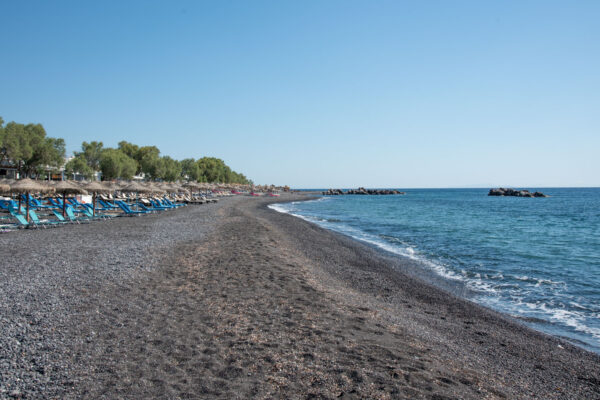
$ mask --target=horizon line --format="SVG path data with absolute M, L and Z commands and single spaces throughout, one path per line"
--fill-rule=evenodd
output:
M 478 189 L 507 188 L 515 188 L 524 189 L 528 188 L 543 189 L 553 189 L 558 188 L 562 189 L 577 188 L 598 189 L 600 186 L 537 186 L 533 185 L 529 186 L 507 185 L 501 185 L 497 186 L 459 186 L 437 187 L 403 187 L 399 186 L 387 187 L 377 187 L 359 186 L 368 189 L 437 189 Z M 356 189 L 357 187 L 317 187 L 290 187 L 291 190 L 317 190 L 340 189 L 344 190 L 351 189 Z

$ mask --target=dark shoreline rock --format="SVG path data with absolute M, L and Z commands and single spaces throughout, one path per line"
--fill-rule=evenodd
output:
M 360 187 L 357 189 L 350 189 L 345 192 L 340 189 L 330 189 L 327 191 L 323 192 L 323 195 L 342 195 L 346 194 L 351 195 L 403 195 L 407 193 L 396 190 L 390 189 L 365 189 L 364 187 Z
M 517 190 L 509 188 L 494 188 L 489 190 L 488 196 L 501 196 L 524 197 L 549 197 L 549 196 L 537 191 L 532 193 L 527 190 Z

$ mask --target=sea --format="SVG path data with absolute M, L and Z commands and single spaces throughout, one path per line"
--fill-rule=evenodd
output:
M 314 200 L 270 205 L 273 209 L 296 216 L 377 247 L 396 256 L 411 259 L 423 277 L 433 276 L 457 288 L 457 292 L 472 301 L 510 315 L 532 328 L 557 336 L 593 352 L 600 353 L 600 188 L 524 188 L 533 191 L 541 191 L 551 197 L 543 198 L 489 197 L 487 189 L 400 189 L 406 195 L 362 195 L 322 196 Z

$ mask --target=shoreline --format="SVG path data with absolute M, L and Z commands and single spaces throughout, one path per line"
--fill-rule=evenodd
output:
M 480 299 L 481 293 L 474 289 L 470 288 L 466 280 L 460 279 L 451 268 L 448 274 L 448 267 L 436 263 L 422 257 L 412 257 L 403 253 L 387 243 L 371 236 L 365 237 L 332 224 L 322 223 L 324 217 L 317 214 L 307 218 L 292 211 L 274 206 L 273 210 L 299 218 L 306 222 L 314 224 L 329 232 L 349 238 L 376 250 L 384 256 L 398 257 L 404 260 L 403 264 L 410 265 L 410 268 L 405 268 L 400 272 L 408 274 L 417 279 L 448 292 L 453 295 L 499 313 L 512 320 L 536 331 L 559 339 L 600 356 L 600 348 L 593 342 L 587 342 L 585 338 L 574 336 L 570 336 L 568 332 L 560 331 L 560 327 L 557 328 L 551 320 L 524 315 L 520 315 L 516 310 L 514 314 L 501 307 L 495 307 L 488 302 Z M 316 197 L 305 199 L 311 201 L 328 198 L 318 192 L 309 192 Z
M 58 235 L 47 229 L 0 236 L 0 243 L 13 250 L 0 262 L 0 334 L 0 364 L 5 372 L 0 377 L 0 399 L 15 391 L 24 397 L 103 398 L 273 398 L 413 398 L 436 399 L 467 398 L 591 398 L 600 396 L 599 356 L 519 324 L 501 314 L 431 286 L 402 271 L 411 266 L 372 247 L 290 215 L 268 209 L 268 204 L 303 200 L 307 195 L 286 195 L 279 198 L 229 198 L 214 205 L 190 207 L 162 214 L 63 227 Z
M 412 291 L 411 295 L 424 301 L 430 305 L 447 303 L 447 311 L 461 310 L 458 314 L 462 317 L 470 314 L 471 318 L 480 320 L 500 328 L 509 339 L 513 334 L 518 341 L 524 341 L 520 345 L 520 353 L 510 353 L 508 362 L 513 365 L 521 374 L 546 369 L 542 364 L 535 364 L 532 360 L 540 361 L 535 352 L 547 350 L 551 358 L 560 359 L 553 350 L 557 349 L 571 353 L 562 368 L 573 361 L 572 357 L 582 357 L 581 362 L 591 362 L 591 368 L 600 368 L 600 355 L 583 347 L 570 343 L 567 339 L 548 334 L 526 325 L 516 317 L 476 303 L 457 292 L 452 284 L 444 284 L 447 280 L 428 270 L 412 259 L 388 251 L 375 245 L 332 230 L 324 228 L 315 223 L 296 216 L 271 209 L 265 206 L 265 210 L 295 219 L 311 226 L 313 231 L 321 231 L 354 251 L 365 252 L 360 258 L 364 262 L 365 255 L 372 258 L 371 262 L 384 264 L 382 270 L 387 277 L 401 278 L 403 286 L 409 285 L 406 280 L 423 289 L 420 294 Z M 353 279 L 350 275 L 356 270 L 345 274 L 329 270 L 329 274 L 334 274 L 338 280 L 342 274 L 344 290 L 349 285 L 363 294 L 374 295 L 386 305 L 395 305 L 406 302 L 401 295 L 393 294 L 387 295 L 378 293 L 382 288 L 384 292 L 393 293 L 393 287 L 375 287 Z M 496 343 L 502 351 L 481 348 L 480 345 L 489 345 L 485 339 L 490 333 L 479 331 L 468 340 L 458 342 L 472 350 L 473 345 L 477 350 L 477 358 L 488 352 L 503 358 L 507 354 L 502 354 L 507 345 L 501 335 L 495 335 L 494 339 L 501 338 Z M 578 398 L 570 393 L 547 393 L 546 397 L 530 392 L 527 396 L 543 398 Z M 597 374 L 592 380 L 595 395 L 600 395 L 600 382 Z M 402 318 L 392 312 L 385 316 L 388 321 L 398 322 Z M 531 366 L 529 371 L 518 364 L 525 362 Z M 427 282 L 424 278 L 434 277 L 435 283 Z M 365 300 L 359 295 L 356 305 Z M 431 316 L 433 310 L 421 310 Z M 448 315 L 439 317 L 444 321 L 448 320 Z M 488 367 L 495 361 L 491 359 Z M 476 324 L 466 321 L 467 325 Z M 584 380 L 580 375 L 577 379 Z M 380 284 L 385 279 L 379 279 Z M 460 350 L 453 355 L 459 355 Z M 564 360 L 557 365 L 563 364 Z
M 407 256 L 387 249 L 379 244 L 359 239 L 348 234 L 321 226 L 315 222 L 298 215 L 284 211 L 280 211 L 275 208 L 269 207 L 273 204 L 283 204 L 301 201 L 313 201 L 326 197 L 317 192 L 309 192 L 310 198 L 304 199 L 298 199 L 287 202 L 273 202 L 266 206 L 271 210 L 297 218 L 314 225 L 332 234 L 337 235 L 352 240 L 377 252 L 381 257 L 393 260 L 400 257 L 404 262 L 397 264 L 402 266 L 401 272 L 425 283 L 433 286 L 461 299 L 469 301 L 494 311 L 511 318 L 518 318 L 515 316 L 495 310 L 470 300 L 469 296 L 472 295 L 472 290 L 462 282 L 449 279 L 429 268 L 422 265 L 422 261 L 413 259 Z

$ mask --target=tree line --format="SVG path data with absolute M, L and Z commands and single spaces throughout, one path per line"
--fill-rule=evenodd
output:
M 212 157 L 203 157 L 199 159 L 189 158 L 182 160 L 177 160 L 165 155 L 161 156 L 160 151 L 156 146 L 141 146 L 121 140 L 117 148 L 104 147 L 102 141 L 82 142 L 81 151 L 75 152 L 73 157 L 64 167 L 68 175 L 79 174 L 89 179 L 97 172 L 101 172 L 103 180 L 123 179 L 128 180 L 143 173 L 146 179 L 166 181 L 186 180 L 200 182 L 209 182 L 250 184 L 253 182 L 242 174 L 234 171 L 220 159 Z M 0 149 L 4 150 L 5 156 L 14 166 L 21 176 L 36 177 L 45 177 L 49 171 L 57 171 L 63 166 L 66 152 L 64 139 L 47 137 L 45 130 L 41 124 L 22 124 L 14 122 L 5 123 L 0 116 Z

